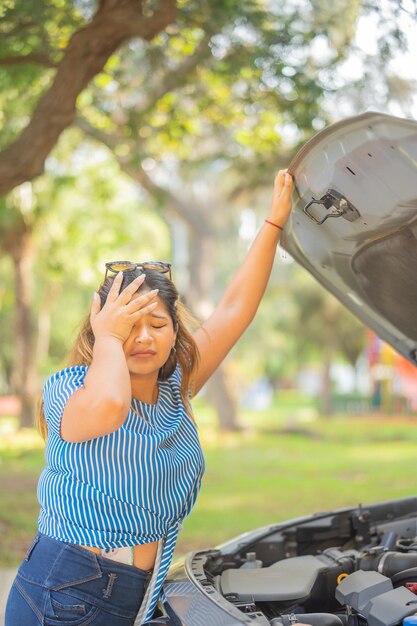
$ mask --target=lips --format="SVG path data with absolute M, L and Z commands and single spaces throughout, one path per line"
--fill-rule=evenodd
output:
M 151 350 L 148 350 L 144 351 L 137 351 L 133 353 L 130 354 L 131 357 L 148 357 L 153 356 L 157 353 L 155 351 Z

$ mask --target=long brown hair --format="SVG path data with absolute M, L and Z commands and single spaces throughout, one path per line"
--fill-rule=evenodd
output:
M 171 376 L 178 363 L 182 372 L 181 393 L 182 401 L 190 418 L 195 422 L 190 403 L 190 396 L 192 389 L 193 379 L 199 360 L 199 351 L 190 331 L 198 325 L 196 321 L 185 307 L 179 300 L 179 294 L 173 282 L 164 274 L 159 271 L 144 269 L 145 279 L 138 292 L 155 289 L 159 289 L 158 296 L 162 301 L 172 321 L 174 330 L 177 334 L 175 344 L 167 360 L 159 371 L 158 380 L 164 381 Z M 89 313 L 82 323 L 79 333 L 74 346 L 67 359 L 66 367 L 81 365 L 88 366 L 92 363 L 94 342 L 95 340 L 90 321 Z M 43 404 L 40 400 L 36 422 L 39 431 L 44 439 L 46 439 L 48 430 L 43 408 Z M 109 276 L 101 285 L 98 292 L 103 307 L 115 277 Z M 136 278 L 141 272 L 137 269 L 123 272 L 122 290 Z

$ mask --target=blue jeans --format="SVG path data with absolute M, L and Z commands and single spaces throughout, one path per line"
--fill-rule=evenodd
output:
M 146 571 L 136 567 L 115 562 L 78 546 L 53 539 L 39 533 L 35 537 L 18 572 L 11 589 L 6 608 L 5 626 L 132 626 L 142 601 L 152 570 Z

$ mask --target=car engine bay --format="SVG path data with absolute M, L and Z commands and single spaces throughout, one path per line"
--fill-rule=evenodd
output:
M 249 617 L 261 616 L 272 626 L 285 626 L 299 622 L 320 626 L 398 626 L 409 616 L 417 615 L 417 515 L 416 498 L 322 514 L 270 528 L 266 533 L 247 533 L 246 540 L 208 552 L 204 561 L 205 580 L 229 603 Z

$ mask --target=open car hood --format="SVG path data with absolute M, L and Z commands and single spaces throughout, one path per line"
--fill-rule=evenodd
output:
M 289 253 L 366 325 L 374 329 L 377 334 L 413 363 L 417 363 L 417 122 L 378 113 L 368 112 L 334 124 L 315 135 L 297 154 L 288 168 L 295 181 L 294 209 L 288 224 L 286 245 Z
M 401 626 L 417 612 L 417 498 L 412 497 L 316 514 L 252 530 L 214 548 L 191 553 L 171 567 L 163 589 L 167 598 L 166 611 L 172 619 L 152 621 L 149 626 L 261 626 L 288 626 L 298 622 L 318 626 Z

